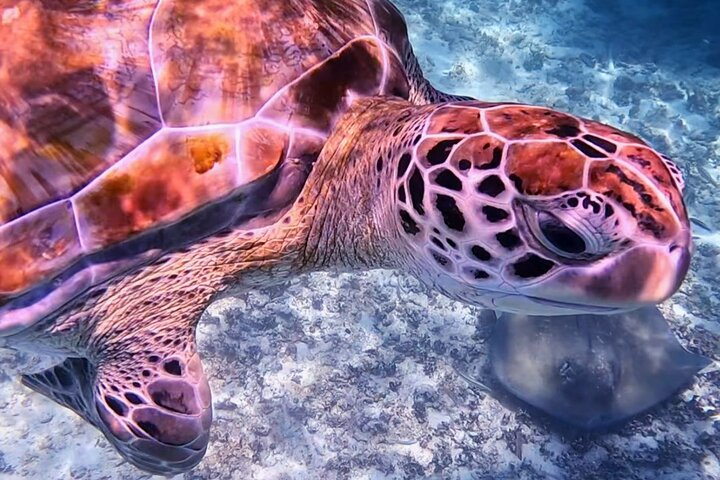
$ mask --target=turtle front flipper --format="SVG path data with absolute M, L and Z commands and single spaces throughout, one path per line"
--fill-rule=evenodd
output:
M 96 366 L 85 358 L 70 358 L 58 365 L 39 373 L 23 376 L 22 381 L 27 386 L 75 412 L 99 429 L 127 460 L 138 467 L 155 474 L 172 475 L 186 471 L 199 463 L 205 453 L 209 438 L 209 430 L 212 418 L 210 389 L 198 355 L 193 348 L 188 354 L 178 351 L 166 354 L 152 353 L 144 356 L 127 353 L 119 353 L 101 359 Z

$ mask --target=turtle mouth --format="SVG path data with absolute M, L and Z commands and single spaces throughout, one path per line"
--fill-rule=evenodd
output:
M 530 300 L 538 304 L 557 308 L 561 308 L 576 311 L 584 311 L 585 313 L 598 314 L 614 314 L 629 311 L 635 309 L 632 307 L 613 307 L 580 303 L 565 302 L 532 296 L 527 296 Z

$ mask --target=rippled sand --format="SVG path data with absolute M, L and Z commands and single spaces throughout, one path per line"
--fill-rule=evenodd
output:
M 373 272 L 355 275 L 316 275 L 296 279 L 281 287 L 222 299 L 210 307 L 199 328 L 199 343 L 214 394 L 215 420 L 208 456 L 186 479 L 364 479 L 425 477 L 463 479 L 567 478 L 574 479 L 720 479 L 720 371 L 711 366 L 684 392 L 620 428 L 603 434 L 580 435 L 494 396 L 483 387 L 489 380 L 486 342 L 492 325 L 480 310 L 444 299 L 399 273 Z M 688 281 L 663 309 L 685 347 L 720 360 L 720 82 L 720 35 L 712 27 L 711 1 L 688 8 L 672 7 L 680 2 L 660 1 L 467 0 L 463 1 L 405 0 L 397 2 L 409 19 L 414 46 L 428 75 L 441 88 L 482 98 L 545 104 L 610 123 L 638 133 L 675 159 L 686 175 L 688 205 L 694 217 L 709 228 L 697 227 L 696 252 Z M 138 479 L 148 477 L 122 461 L 99 433 L 70 412 L 18 385 L 17 372 L 37 365 L 36 359 L 5 351 L 0 352 L 0 478 Z M 671 5 L 664 15 L 644 6 L 653 4 Z

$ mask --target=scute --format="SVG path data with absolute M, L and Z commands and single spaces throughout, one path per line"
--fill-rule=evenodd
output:
M 77 214 L 79 231 L 86 251 L 95 251 L 121 241 L 155 226 L 174 222 L 208 202 L 220 199 L 242 184 L 255 179 L 242 174 L 235 150 L 235 127 L 220 128 L 200 131 L 188 130 L 163 130 L 110 169 L 72 198 Z
M 364 1 L 234 0 L 205 0 L 197 2 L 171 1 L 164 0 L 160 3 L 152 29 L 151 47 L 164 122 L 170 126 L 187 126 L 238 122 L 249 118 L 279 90 L 328 57 L 358 35 L 374 35 L 374 27 Z
M 82 254 L 82 248 L 75 227 L 74 213 L 69 200 L 52 204 L 31 213 L 1 228 L 0 243 L 0 263 L 2 270 L 0 277 L 0 296 L 20 290 L 43 279 L 44 276 L 65 267 Z
M 323 144 L 345 109 L 358 97 L 387 94 L 408 98 L 409 86 L 399 53 L 389 43 L 399 32 L 376 32 L 394 26 L 383 19 L 380 27 L 366 0 L 331 2 L 320 0 L 251 0 L 182 2 L 174 0 L 119 2 L 9 0 L 0 27 L 0 268 L 14 273 L 0 278 L 0 336 L 13 334 L 61 307 L 64 303 L 112 277 L 222 229 L 281 208 L 298 192 Z
M 20 0 L 4 4 L 4 21 L 0 26 L 0 222 L 4 223 L 55 200 L 68 197 L 153 134 L 160 126 L 150 64 L 147 53 L 146 33 L 155 1 L 134 2 L 132 10 L 110 1 L 96 4 L 54 1 Z

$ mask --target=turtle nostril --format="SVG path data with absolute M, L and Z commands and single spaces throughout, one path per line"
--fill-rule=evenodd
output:
M 681 248 L 680 245 L 676 244 L 674 244 L 669 247 L 669 252 L 671 253 L 678 249 L 679 248 Z

